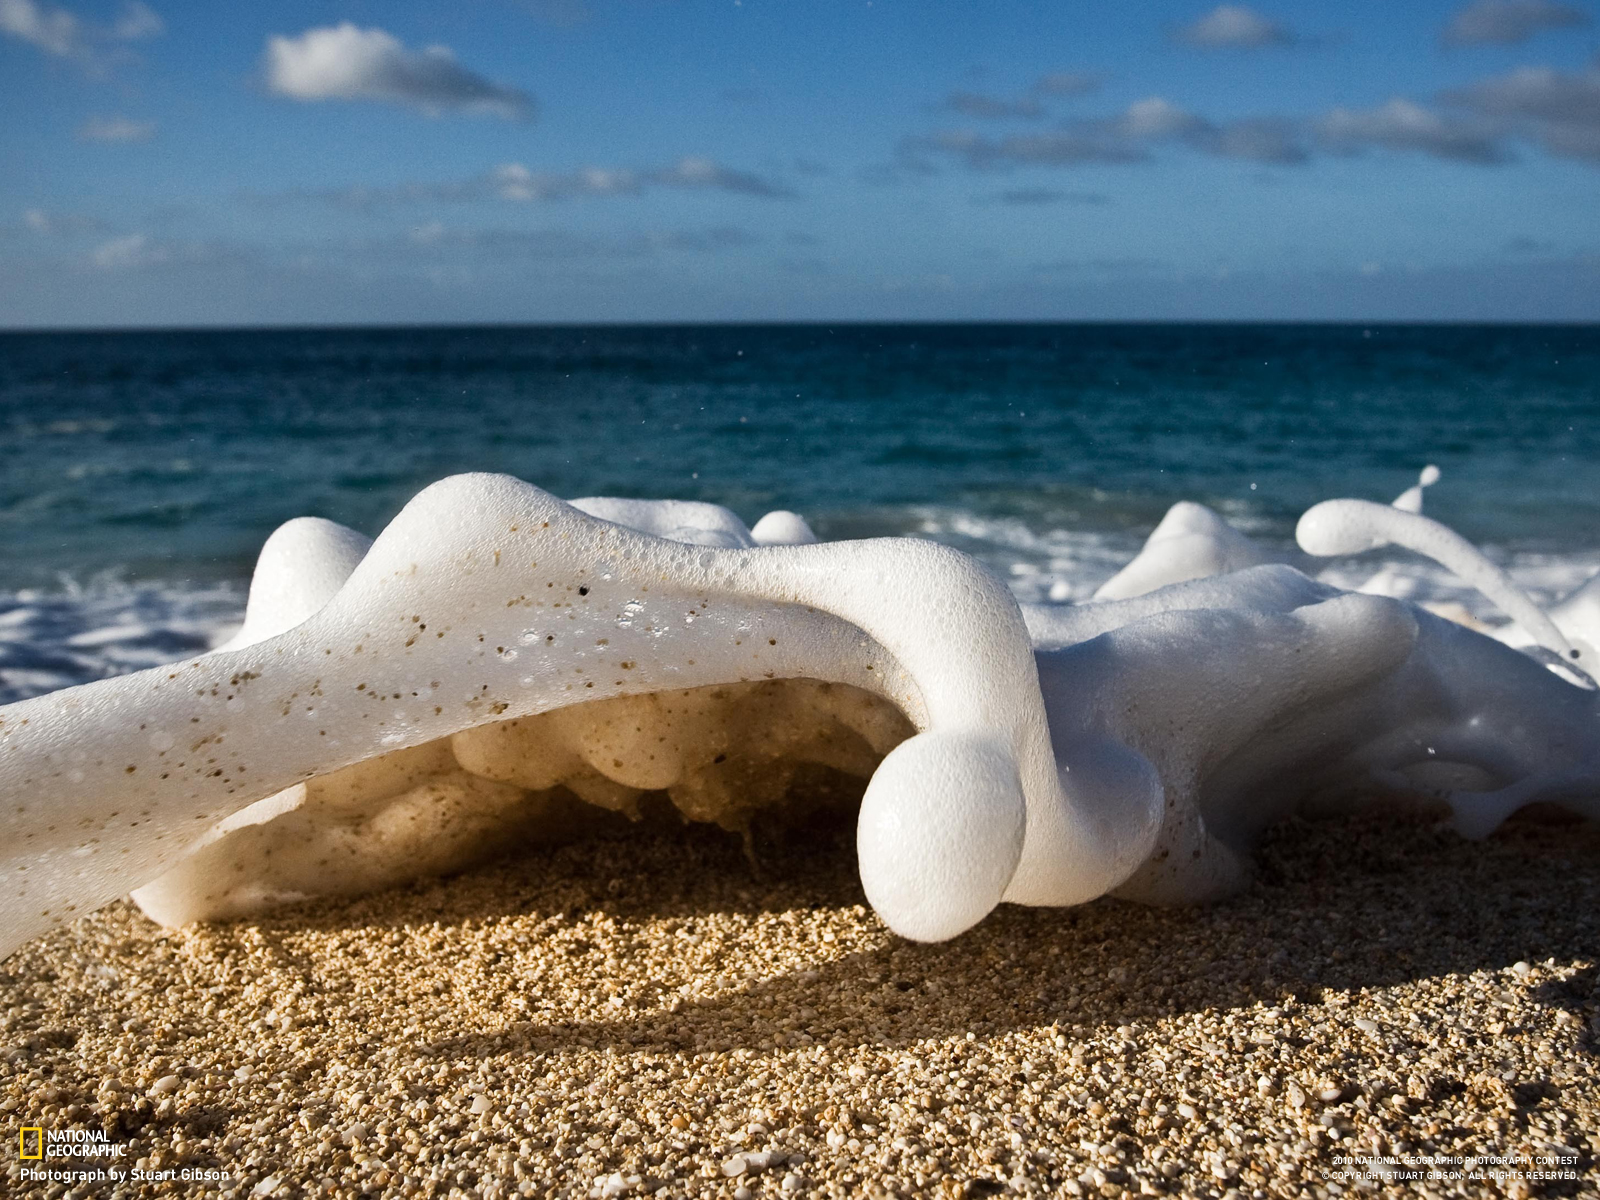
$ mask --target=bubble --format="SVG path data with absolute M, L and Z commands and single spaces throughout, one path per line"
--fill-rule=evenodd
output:
M 632 599 L 625 604 L 622 611 L 616 619 L 616 623 L 619 628 L 631 628 L 635 617 L 645 609 L 642 602 L 636 599 Z

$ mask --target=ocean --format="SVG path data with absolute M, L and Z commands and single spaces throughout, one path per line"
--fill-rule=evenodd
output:
M 1390 501 L 1430 462 L 1443 470 L 1425 509 L 1485 549 L 1541 602 L 1558 598 L 1600 570 L 1600 326 L 990 325 L 456 328 L 0 334 L 0 703 L 197 653 L 239 622 L 255 551 L 280 522 L 317 514 L 375 534 L 421 486 L 458 471 L 505 471 L 559 494 L 712 500 L 752 522 L 774 507 L 800 511 L 824 539 L 910 534 L 945 541 L 984 559 L 1027 601 L 1081 601 L 1130 558 L 1172 502 L 1205 502 L 1254 538 L 1287 550 L 1297 515 L 1318 500 L 1342 496 Z M 1387 570 L 1402 594 L 1493 611 L 1435 566 L 1392 550 L 1329 564 L 1322 578 L 1349 587 Z

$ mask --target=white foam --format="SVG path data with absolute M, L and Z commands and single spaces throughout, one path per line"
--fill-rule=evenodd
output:
M 717 506 L 590 499 L 579 508 L 506 476 L 445 479 L 417 496 L 373 544 L 328 522 L 290 523 L 264 547 L 244 629 L 224 650 L 0 708 L 1 951 L 128 890 L 163 920 L 237 914 L 302 896 L 363 889 L 456 866 L 487 844 L 567 818 L 562 806 L 630 812 L 645 792 L 662 792 L 688 816 L 737 827 L 809 765 L 871 778 L 861 804 L 857 845 L 866 895 L 893 930 L 928 941 L 957 935 L 1002 901 L 1072 905 L 1109 892 L 1152 901 L 1200 900 L 1238 886 L 1258 831 L 1296 806 L 1380 784 L 1444 800 L 1463 832 L 1482 834 L 1518 806 L 1543 798 L 1600 816 L 1599 694 L 1574 686 L 1512 647 L 1390 597 L 1344 592 L 1278 563 L 1231 569 L 1243 552 L 1221 523 L 1187 512 L 1181 537 L 1154 539 L 1141 555 L 1151 575 L 1195 568 L 1191 533 L 1212 539 L 1215 572 L 1118 600 L 1021 608 L 1000 580 L 967 555 L 917 538 L 768 546 Z M 785 515 L 772 523 L 785 538 L 801 529 Z

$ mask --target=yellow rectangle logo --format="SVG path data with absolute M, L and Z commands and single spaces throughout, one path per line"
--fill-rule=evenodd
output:
M 19 1132 L 19 1157 L 24 1160 L 40 1160 L 43 1156 L 43 1134 L 42 1127 L 22 1127 Z M 31 1133 L 35 1136 L 33 1153 L 29 1153 L 28 1148 L 27 1135 Z

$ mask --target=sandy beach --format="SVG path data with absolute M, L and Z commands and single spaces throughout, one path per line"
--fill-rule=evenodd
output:
M 736 838 L 713 829 L 661 830 L 520 853 L 457 878 L 232 924 L 161 930 L 122 902 L 23 948 L 0 972 L 0 1105 L 11 1128 L 104 1130 L 112 1154 L 77 1161 L 128 1179 L 74 1184 L 27 1178 L 15 1153 L 5 1159 L 6 1194 L 300 1196 L 1203 1195 L 1593 1195 L 1600 1138 L 1595 949 L 1600 928 L 1600 833 L 1587 826 L 1520 821 L 1475 845 L 1420 820 L 1375 816 L 1284 826 L 1268 840 L 1250 891 L 1209 909 L 1155 910 L 1106 899 L 1074 910 L 1002 909 L 952 944 L 921 946 L 893 937 L 862 903 L 847 826 L 757 838 L 758 876 Z M 1374 1156 L 1457 1178 L 1375 1180 L 1347 1160 Z

